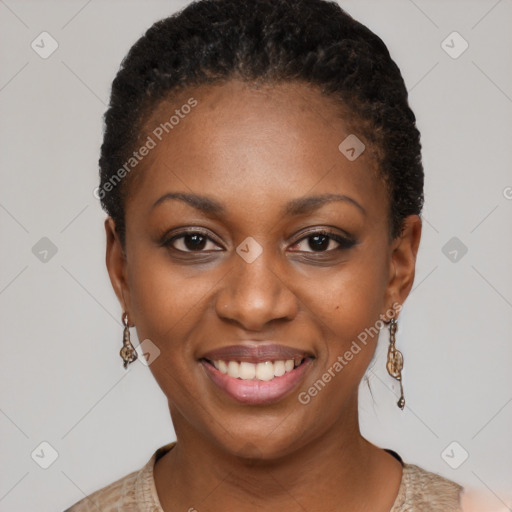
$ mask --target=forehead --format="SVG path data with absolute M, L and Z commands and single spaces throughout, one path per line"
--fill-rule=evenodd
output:
M 338 146 L 349 137 L 365 138 L 357 130 L 357 121 L 334 99 L 322 95 L 318 89 L 302 83 L 285 83 L 257 86 L 233 80 L 226 83 L 188 88 L 157 104 L 146 121 L 140 141 L 152 139 L 153 147 L 137 171 L 137 184 L 134 188 L 135 196 L 157 200 L 158 196 L 175 189 L 183 189 L 201 194 L 207 193 L 223 200 L 243 195 L 262 202 L 302 196 L 313 190 L 317 193 L 329 192 L 348 193 L 360 198 L 383 199 L 384 186 L 380 179 L 372 148 L 367 145 L 363 153 L 351 162 Z

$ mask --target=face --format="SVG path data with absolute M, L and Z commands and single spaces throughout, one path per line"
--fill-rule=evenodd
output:
M 361 332 L 378 325 L 394 304 L 402 304 L 411 288 L 421 225 L 418 216 L 407 217 L 403 237 L 392 240 L 389 236 L 388 199 L 369 147 L 352 162 L 337 147 L 351 132 L 364 140 L 345 120 L 331 101 L 309 86 L 291 83 L 259 89 L 233 81 L 226 84 L 188 89 L 170 102 L 161 103 L 145 125 L 155 145 L 137 168 L 126 205 L 126 243 L 124 253 L 111 220 L 107 219 L 107 263 L 113 286 L 141 341 L 148 339 L 161 351 L 149 368 L 167 397 L 177 436 L 193 433 L 227 452 L 250 456 L 251 446 L 258 446 L 259 457 L 270 458 L 286 455 L 329 433 L 351 436 L 357 421 L 357 388 L 374 352 L 377 336 L 361 342 Z M 180 120 L 167 132 L 160 127 L 174 114 Z

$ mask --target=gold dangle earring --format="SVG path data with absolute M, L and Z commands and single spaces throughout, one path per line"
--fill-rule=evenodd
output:
M 130 334 L 128 322 L 128 314 L 124 311 L 122 319 L 124 325 L 123 340 L 123 346 L 120 352 L 120 354 L 124 362 L 124 368 L 126 369 L 128 365 L 136 360 L 138 356 L 131 342 L 130 338 Z
M 401 352 L 395 348 L 395 344 L 396 340 L 395 335 L 397 328 L 397 324 L 396 319 L 392 318 L 389 325 L 390 341 L 388 350 L 387 363 L 386 367 L 389 375 L 399 381 L 401 395 L 397 403 L 398 407 L 403 410 L 405 405 L 401 372 L 403 368 L 403 356 Z

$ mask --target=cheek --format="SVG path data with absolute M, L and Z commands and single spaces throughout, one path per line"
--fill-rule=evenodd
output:
M 386 311 L 384 301 L 387 279 L 387 263 L 384 257 L 372 257 L 371 252 L 349 262 L 346 266 L 331 274 L 315 286 L 309 286 L 308 301 L 312 320 L 319 319 L 318 325 L 322 332 L 321 336 L 320 351 L 321 365 L 324 371 L 331 368 L 337 375 L 343 373 L 343 377 L 336 380 L 358 382 L 364 373 L 373 355 L 382 323 L 379 316 Z M 337 360 L 343 366 L 342 370 L 337 365 L 338 372 L 331 367 Z
M 176 349 L 177 342 L 183 339 L 184 334 L 198 322 L 198 315 L 204 306 L 207 295 L 214 282 L 213 276 L 206 272 L 202 273 L 200 279 L 194 279 L 187 275 L 187 269 L 179 269 L 170 263 L 163 252 L 157 251 L 144 251 L 134 257 L 130 263 L 128 272 L 132 306 L 134 313 L 134 318 L 139 336 L 150 339 L 162 350 L 169 348 Z
M 317 361 L 318 365 L 316 370 L 301 389 L 298 400 L 309 413 L 323 418 L 322 425 L 338 421 L 346 406 L 355 395 L 373 356 L 378 341 L 381 325 L 378 318 L 382 311 L 382 301 L 378 299 L 376 292 L 382 280 L 379 271 L 367 268 L 360 272 L 340 273 L 329 280 L 323 300 L 318 297 L 310 297 L 315 307 L 311 312 L 311 321 L 316 322 L 320 333 L 319 351 Z
M 196 329 L 200 328 L 205 298 L 213 285 L 208 278 L 191 280 L 184 272 L 172 267 L 165 257 L 150 251 L 142 252 L 130 261 L 129 276 L 131 300 L 138 338 L 141 342 L 148 339 L 158 347 L 159 356 L 152 361 L 149 368 L 159 386 L 167 397 L 185 406 L 200 399 L 193 383 L 199 380 L 195 372 L 202 370 L 197 365 L 191 364 L 193 356 L 193 346 L 186 341 Z
M 342 329 L 346 332 L 347 328 L 366 328 L 369 322 L 374 323 L 383 312 L 385 292 L 388 279 L 387 272 L 387 263 L 383 257 L 375 258 L 361 253 L 361 257 L 354 258 L 338 269 L 327 274 L 320 279 L 316 278 L 316 285 L 312 286 L 313 280 L 305 289 L 304 293 L 308 294 L 311 307 L 325 318 L 330 318 L 333 323 L 346 328 Z

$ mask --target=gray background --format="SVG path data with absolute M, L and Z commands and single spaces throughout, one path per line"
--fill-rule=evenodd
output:
M 142 466 L 156 448 L 174 439 L 166 401 L 147 367 L 137 362 L 125 372 L 118 354 L 122 340 L 121 312 L 109 282 L 104 263 L 103 213 L 92 192 L 97 185 L 97 162 L 102 133 L 102 120 L 112 79 L 125 52 L 152 23 L 187 4 L 183 1 L 30 1 L 0 0 L 0 101 L 1 115 L 0 264 L 1 366 L 0 429 L 0 511 L 60 511 L 83 496 Z M 510 68 L 512 1 L 456 1 L 410 0 L 363 1 L 347 0 L 339 3 L 383 38 L 403 72 L 422 135 L 426 181 L 424 225 L 415 285 L 400 318 L 397 342 L 405 357 L 404 383 L 407 403 L 404 413 L 395 406 L 397 388 L 384 370 L 387 335 L 382 333 L 375 369 L 369 373 L 374 399 L 362 384 L 360 410 L 363 433 L 375 444 L 397 450 L 405 460 L 482 491 L 495 511 L 512 505 L 512 338 L 512 172 L 512 73 Z M 60 47 L 45 60 L 30 47 L 43 30 L 49 32 Z M 458 58 L 451 58 L 441 44 L 455 30 L 470 44 Z M 463 42 L 452 37 L 447 40 L 451 53 L 460 51 Z M 59 454 L 47 470 L 39 465 L 51 462 L 52 447 Z M 58 252 L 53 253 L 44 237 L 50 239 Z

